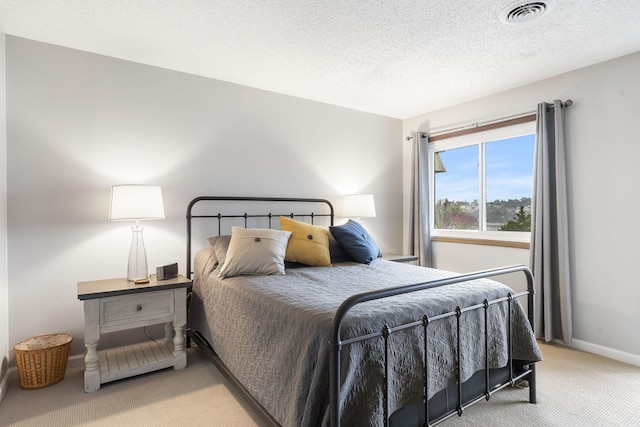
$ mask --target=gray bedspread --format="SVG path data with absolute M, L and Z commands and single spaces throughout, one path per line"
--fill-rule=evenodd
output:
M 219 357 L 255 398 L 284 426 L 314 426 L 326 424 L 328 401 L 328 343 L 331 320 L 339 304 L 353 294 L 378 288 L 417 283 L 454 275 L 443 271 L 380 260 L 369 264 L 343 263 L 330 267 L 312 267 L 287 269 L 285 276 L 246 276 L 218 279 L 211 249 L 205 249 L 196 255 L 190 325 L 208 340 Z M 504 296 L 513 290 L 492 280 L 477 280 L 472 282 L 441 287 L 355 306 L 343 324 L 342 339 L 365 332 L 380 331 L 385 323 L 391 326 L 454 310 L 456 306 L 467 306 Z M 382 384 L 384 347 L 381 338 L 345 347 L 342 359 L 342 384 L 343 426 L 382 426 Z M 421 402 L 423 344 L 421 327 L 392 335 L 392 362 L 390 407 L 392 411 L 407 404 Z M 444 387 L 455 383 L 455 330 L 452 319 L 435 321 L 429 328 L 429 384 L 430 396 Z M 463 313 L 461 320 L 463 326 L 461 363 L 464 381 L 484 366 L 483 313 Z M 507 362 L 507 303 L 491 305 L 489 318 L 491 367 L 503 367 Z M 525 314 L 519 304 L 513 304 L 512 313 L 514 359 L 540 361 L 541 355 Z

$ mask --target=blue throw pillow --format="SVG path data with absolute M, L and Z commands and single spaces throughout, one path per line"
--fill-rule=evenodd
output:
M 331 226 L 330 229 L 332 235 L 340 245 L 349 255 L 355 261 L 361 263 L 368 264 L 378 257 L 382 256 L 380 248 L 371 236 L 361 224 L 353 220 L 349 220 L 346 224 L 339 226 Z
M 348 262 L 353 261 L 349 255 L 342 247 L 337 241 L 331 232 L 329 232 L 329 244 L 331 263 Z

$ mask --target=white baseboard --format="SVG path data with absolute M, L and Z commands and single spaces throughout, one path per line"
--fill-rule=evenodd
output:
M 570 347 L 573 348 L 595 354 L 615 360 L 637 366 L 640 366 L 640 355 L 633 354 L 610 348 L 584 341 L 575 339 L 572 339 Z
M 73 355 L 68 358 L 67 364 L 67 368 L 76 368 L 74 367 L 84 366 L 85 361 L 84 360 L 85 355 L 83 354 L 76 354 L 78 355 Z

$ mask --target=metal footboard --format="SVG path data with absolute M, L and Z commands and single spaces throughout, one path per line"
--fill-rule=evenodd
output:
M 340 427 L 340 404 L 341 354 L 343 346 L 378 337 L 383 337 L 385 349 L 384 372 L 385 382 L 383 386 L 384 398 L 383 406 L 385 427 L 389 425 L 388 391 L 388 355 L 389 351 L 388 342 L 390 335 L 401 330 L 417 327 L 422 327 L 424 331 L 424 412 L 425 426 L 430 426 L 430 416 L 428 380 L 428 345 L 427 332 L 429 324 L 437 320 L 454 317 L 457 330 L 457 376 L 458 400 L 456 409 L 438 419 L 439 422 L 455 414 L 461 415 L 465 408 L 483 399 L 489 400 L 492 394 L 508 385 L 513 385 L 521 379 L 527 379 L 529 383 L 529 402 L 536 403 L 535 364 L 530 364 L 527 370 L 514 374 L 512 347 L 511 305 L 515 298 L 527 295 L 527 309 L 528 319 L 532 329 L 534 328 L 534 303 L 533 276 L 528 268 L 520 265 L 487 270 L 428 282 L 366 292 L 352 296 L 343 302 L 338 309 L 332 322 L 330 340 L 330 379 L 330 426 Z M 430 317 L 424 314 L 423 318 L 406 324 L 391 326 L 385 325 L 380 332 L 341 341 L 341 326 L 344 318 L 354 306 L 365 302 L 447 285 L 455 284 L 477 279 L 493 277 L 522 271 L 527 281 L 527 291 L 509 295 L 489 301 L 485 299 L 482 303 L 467 307 L 457 307 L 454 311 Z M 485 394 L 468 402 L 463 401 L 463 384 L 461 380 L 460 347 L 460 318 L 463 313 L 474 310 L 484 310 L 485 358 Z M 509 304 L 508 315 L 508 361 L 509 379 L 493 388 L 490 383 L 488 348 L 488 310 L 491 305 L 505 301 Z

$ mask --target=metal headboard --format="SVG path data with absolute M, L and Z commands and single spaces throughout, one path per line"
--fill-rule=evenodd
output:
M 244 227 L 247 228 L 249 218 L 266 218 L 268 222 L 268 228 L 272 228 L 272 219 L 282 216 L 293 218 L 310 218 L 310 223 L 314 225 L 314 219 L 320 217 L 328 217 L 330 225 L 334 225 L 334 207 L 327 199 L 305 198 L 256 197 L 228 196 L 201 196 L 195 198 L 188 204 L 186 217 L 187 221 L 187 275 L 190 279 L 192 275 L 192 227 L 194 219 L 207 219 L 217 221 L 218 236 L 222 230 L 222 223 L 223 219 L 244 219 Z M 242 213 L 223 214 L 219 213 L 213 214 L 194 214 L 193 212 L 196 205 L 214 201 L 229 202 L 239 202 L 237 209 L 240 212 L 243 202 L 267 202 L 266 208 L 274 207 L 278 203 L 294 203 L 307 208 L 317 203 L 321 208 L 319 213 L 312 211 L 308 213 L 296 213 L 292 212 L 281 214 L 276 214 L 271 212 L 265 213 L 248 213 L 245 211 Z M 252 211 L 258 211 L 254 207 Z

